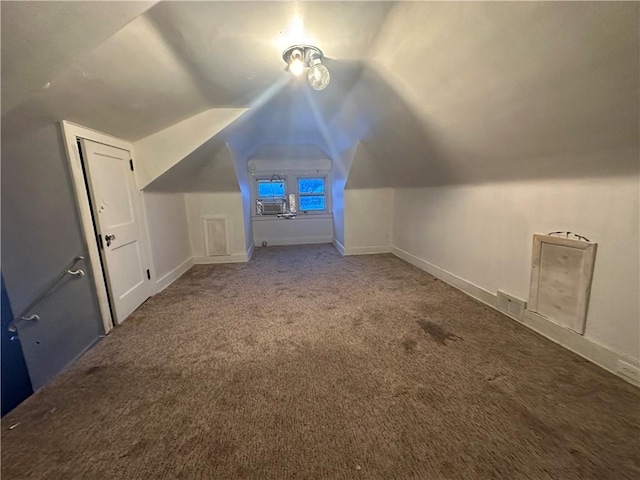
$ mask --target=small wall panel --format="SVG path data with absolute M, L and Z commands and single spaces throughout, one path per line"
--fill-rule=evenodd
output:
M 534 235 L 533 243 L 531 284 L 529 302 L 529 310 L 537 313 L 562 326 L 573 330 L 580 334 L 584 333 L 595 260 L 597 244 L 585 241 L 541 235 Z
M 229 255 L 229 244 L 227 226 L 227 218 L 222 216 L 204 216 L 203 219 L 205 252 L 206 256 L 216 256 Z

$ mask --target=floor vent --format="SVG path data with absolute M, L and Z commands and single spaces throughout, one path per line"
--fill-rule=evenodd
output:
M 501 291 L 497 291 L 497 308 L 507 315 L 521 322 L 524 320 L 524 312 L 526 308 L 526 301 L 509 295 Z

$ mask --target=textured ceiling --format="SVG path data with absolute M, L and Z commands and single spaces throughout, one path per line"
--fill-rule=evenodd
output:
M 353 161 L 350 187 L 429 185 L 536 177 L 637 174 L 640 90 L 638 3 L 513 2 L 163 2 L 157 4 L 133 2 L 2 2 L 2 93 L 3 135 L 17 135 L 37 122 L 71 121 L 135 141 L 205 110 L 224 107 L 252 107 L 236 123 L 222 132 L 240 157 L 248 158 L 264 145 L 316 144 L 333 158 L 360 141 L 362 145 Z M 316 93 L 284 71 L 281 49 L 296 42 L 313 42 L 325 51 L 332 78 L 328 89 Z

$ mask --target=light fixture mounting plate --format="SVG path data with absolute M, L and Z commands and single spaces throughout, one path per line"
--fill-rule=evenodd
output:
M 297 50 L 301 52 L 302 56 L 302 60 L 307 66 L 312 57 L 319 58 L 321 61 L 324 57 L 322 51 L 318 48 L 314 46 L 308 45 L 292 45 L 285 50 L 282 55 L 283 60 L 289 65 L 293 59 L 291 59 L 293 52 Z

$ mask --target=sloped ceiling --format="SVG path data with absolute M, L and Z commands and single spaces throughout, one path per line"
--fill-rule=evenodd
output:
M 471 2 L 161 2 L 154 5 L 135 2 L 2 2 L 2 89 L 3 135 L 18 135 L 34 121 L 53 122 L 64 119 L 135 141 L 211 108 L 249 107 L 249 111 L 222 132 L 237 157 L 247 159 L 265 145 L 316 145 L 334 159 L 359 142 L 348 185 L 354 188 L 381 186 L 402 187 L 540 177 L 637 174 L 640 123 L 638 3 Z M 323 49 L 332 78 L 328 89 L 317 93 L 285 72 L 280 52 L 290 43 L 311 42 Z M 195 169 L 211 152 L 193 156 Z M 301 24 L 291 23 L 292 18 L 304 19 L 304 28 L 294 35 Z
M 410 159 L 399 168 L 412 175 L 416 159 L 423 165 L 422 183 L 474 182 L 537 177 L 578 177 L 638 173 L 639 100 L 640 88 L 638 3 L 586 2 L 524 2 L 420 3 L 406 2 L 394 9 L 379 35 L 373 56 L 379 72 L 420 120 L 426 136 L 414 140 L 409 148 L 415 154 L 427 143 L 432 153 Z M 391 128 L 370 140 L 372 153 L 397 138 Z M 404 185 L 413 181 L 407 177 L 399 179 Z
M 329 58 L 340 60 L 360 59 L 367 56 L 390 7 L 390 3 L 330 2 L 163 2 L 151 9 L 147 15 L 158 27 L 210 102 L 214 106 L 247 106 L 271 86 L 285 68 L 281 59 L 282 51 L 294 42 L 295 35 L 289 22 L 294 16 L 303 19 L 304 32 L 297 41 L 317 42 Z
M 326 126 L 327 120 L 338 113 L 344 100 L 360 76 L 361 70 L 359 65 L 352 62 L 332 60 L 324 63 L 330 68 L 334 79 L 331 83 L 331 87 L 319 92 L 309 88 L 305 79 L 296 78 L 284 73 L 283 82 L 275 92 L 258 107 L 251 110 L 227 131 L 229 142 L 242 158 L 248 158 L 255 154 L 262 146 L 278 144 L 289 145 L 315 145 L 321 148 L 328 157 L 333 157 L 333 143 Z
M 1 7 L 2 22 L 1 28 L 2 40 L 1 44 L 2 58 L 2 110 L 3 114 L 37 92 L 76 59 L 85 55 L 111 36 L 132 20 L 152 6 L 156 2 L 102 2 L 96 1 L 74 2 L 53 2 L 35 1 L 33 2 L 2 2 Z
M 18 134 L 28 118 L 49 122 L 64 119 L 132 141 L 138 140 L 198 113 L 212 108 L 260 106 L 264 94 L 285 75 L 281 54 L 284 48 L 300 40 L 317 42 L 329 58 L 344 61 L 366 57 L 390 7 L 391 3 L 275 2 L 161 2 L 148 9 L 150 5 L 137 2 L 2 2 L 2 50 L 3 126 Z M 304 19 L 303 35 L 292 31 L 291 18 Z M 26 78 L 31 86 L 19 89 Z M 271 121 L 268 115 L 256 118 Z
M 222 192 L 241 191 L 233 160 L 222 136 L 218 135 L 213 137 L 202 145 L 183 160 L 175 165 L 151 183 L 144 191 L 176 192 L 204 192 L 211 191 Z

